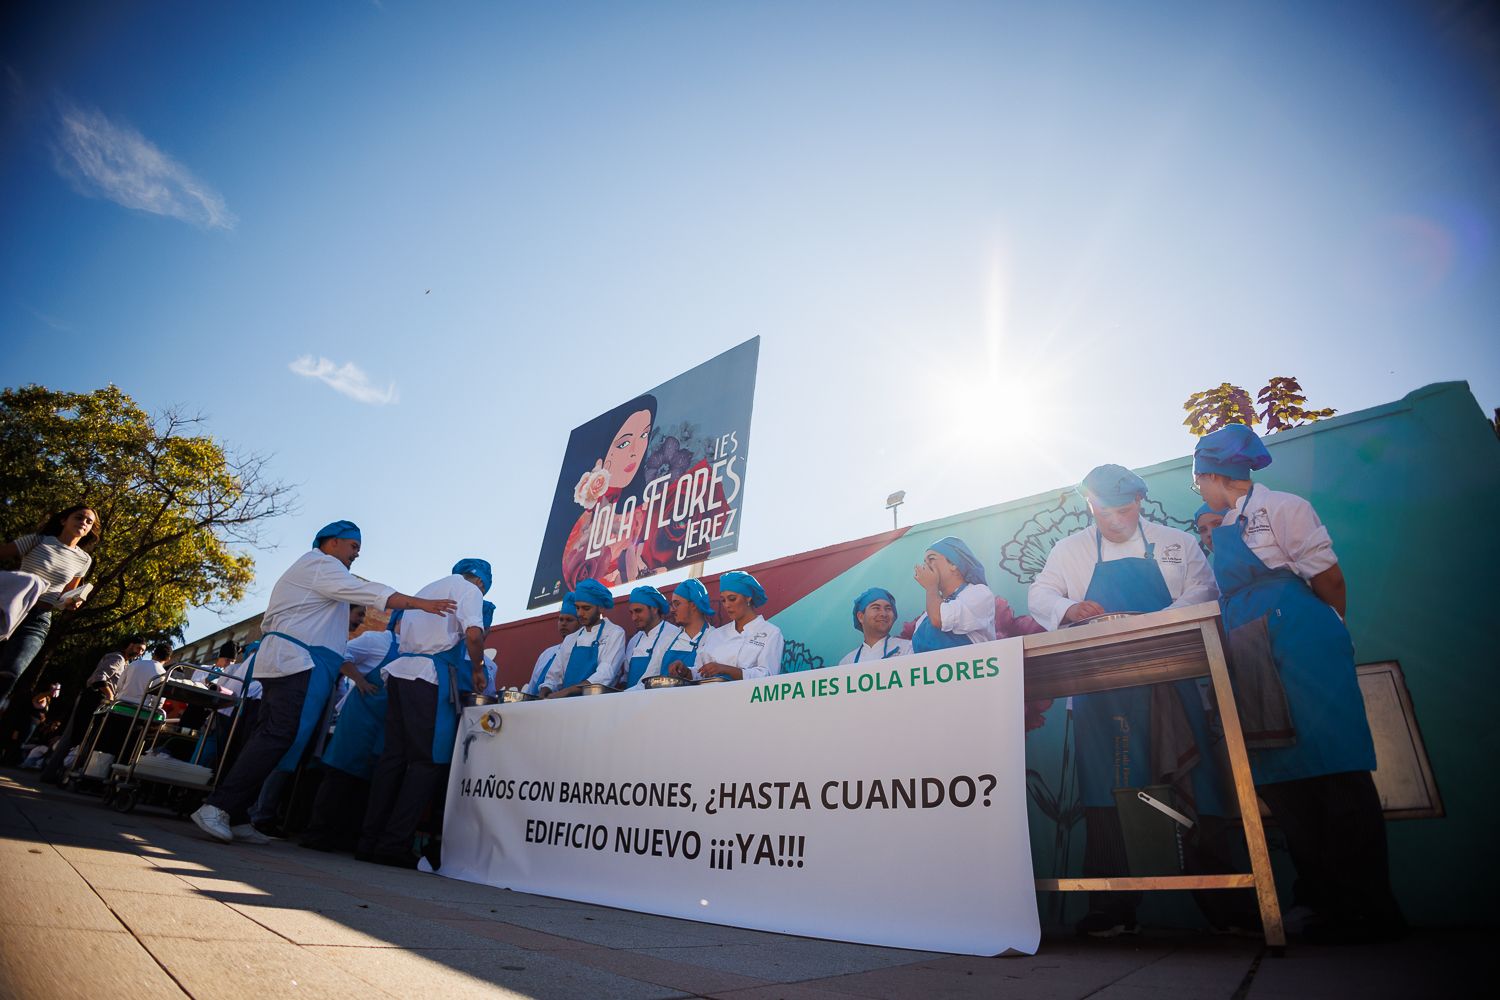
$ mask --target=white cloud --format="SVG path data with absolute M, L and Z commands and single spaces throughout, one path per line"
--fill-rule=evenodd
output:
M 319 379 L 340 393 L 363 403 L 382 405 L 396 402 L 398 398 L 397 388 L 394 382 L 382 389 L 372 384 L 368 375 L 351 361 L 341 366 L 327 358 L 304 355 L 290 363 L 289 369 L 298 375 Z
M 102 112 L 66 104 L 61 107 L 54 146 L 57 169 L 87 195 L 106 198 L 124 206 L 174 218 L 208 229 L 233 229 L 238 220 L 220 194 L 130 126 L 109 120 Z

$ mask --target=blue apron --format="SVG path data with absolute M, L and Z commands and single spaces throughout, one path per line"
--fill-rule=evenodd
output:
M 535 696 L 539 694 L 540 688 L 557 656 L 557 652 L 555 650 L 547 661 L 537 673 L 534 679 L 526 685 L 523 689 L 525 693 Z
M 561 686 L 565 688 L 584 682 L 597 670 L 599 663 L 599 645 L 604 633 L 604 623 L 601 619 L 594 641 L 589 647 L 577 643 L 570 652 Z
M 438 687 L 431 758 L 434 763 L 445 764 L 451 762 L 457 731 L 457 721 L 462 712 L 461 694 L 473 691 L 472 671 L 466 655 L 465 641 L 461 638 L 454 646 L 443 652 L 429 653 L 399 652 L 398 657 L 424 658 L 433 661 Z
M 1337 612 L 1316 596 L 1308 584 L 1290 569 L 1268 569 L 1245 542 L 1243 533 L 1253 487 L 1236 522 L 1213 530 L 1213 566 L 1221 591 L 1225 627 L 1230 630 L 1265 616 L 1273 655 L 1298 735 L 1292 746 L 1251 752 L 1253 780 L 1259 785 L 1330 774 L 1374 770 L 1376 758 L 1354 663 L 1352 641 Z
M 295 771 L 307 746 L 321 725 L 344 660 L 343 653 L 321 646 L 313 646 L 285 633 L 273 631 L 264 633 L 263 638 L 276 637 L 291 643 L 308 652 L 313 664 L 299 719 L 297 732 L 291 745 L 277 763 L 274 770 L 285 772 Z M 248 668 L 244 684 L 249 685 L 251 673 Z
M 696 660 L 696 654 L 703 638 L 707 635 L 711 627 L 706 621 L 697 637 L 692 640 L 691 648 L 686 650 L 674 648 L 677 639 L 686 635 L 685 631 L 680 630 L 669 648 L 664 654 L 662 665 L 662 674 L 669 674 L 671 665 L 675 662 L 681 662 L 687 670 L 692 671 Z
M 889 634 L 884 638 L 882 647 L 881 660 L 890 658 L 901 654 L 899 647 L 894 652 L 890 648 L 890 639 Z M 862 642 L 856 651 L 853 663 L 859 663 L 866 644 Z
M 965 635 L 943 631 L 934 626 L 929 616 L 924 616 L 912 638 L 912 653 L 922 653 L 971 644 L 971 640 Z M 944 600 L 944 604 L 951 601 L 969 585 L 966 583 Z
M 351 691 L 344 703 L 332 736 L 322 755 L 322 763 L 359 778 L 371 778 L 375 761 L 383 751 L 386 708 L 388 696 L 381 670 L 399 655 L 399 639 L 392 633 L 390 647 L 378 665 L 366 674 L 364 678 L 379 689 L 374 693 L 362 696 L 358 691 Z
M 626 680 L 623 687 L 627 689 L 635 686 L 642 678 L 649 664 L 655 649 L 666 630 L 666 625 L 662 624 L 655 640 L 646 654 L 631 657 L 628 662 L 628 671 Z

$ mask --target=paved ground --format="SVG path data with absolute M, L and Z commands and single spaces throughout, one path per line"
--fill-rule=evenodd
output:
M 1342 949 L 1291 948 L 1286 958 L 1266 958 L 1255 941 L 1182 934 L 1148 934 L 1121 944 L 1048 939 L 1032 958 L 977 959 L 810 940 L 669 919 L 505 891 L 359 863 L 282 844 L 259 848 L 210 843 L 190 823 L 144 808 L 125 816 L 103 809 L 96 799 L 34 784 L 31 771 L 0 773 L 0 998 L 351 998 L 482 996 L 653 998 L 707 996 L 732 1000 L 848 1000 L 852 997 L 1156 998 L 1414 997 L 1459 995 L 1465 969 L 1478 970 L 1487 935 L 1423 933 L 1395 947 Z

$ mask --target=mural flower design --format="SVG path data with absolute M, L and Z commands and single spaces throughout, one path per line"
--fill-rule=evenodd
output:
M 1029 585 L 1044 568 L 1047 556 L 1059 540 L 1090 525 L 1092 521 L 1086 502 L 1074 492 L 1061 494 L 1056 505 L 1040 512 L 1022 524 L 1014 537 L 1003 546 L 999 567 L 1021 583 Z M 1141 505 L 1142 516 L 1157 523 L 1191 532 L 1192 522 L 1171 517 L 1159 501 L 1148 498 Z
M 585 473 L 576 485 L 573 500 L 583 508 L 592 509 L 605 495 L 609 488 L 610 478 L 608 471 L 603 469 L 601 463 L 596 463 L 595 468 Z
M 663 476 L 670 476 L 673 483 L 688 471 L 695 461 L 695 454 L 683 445 L 682 441 L 674 434 L 666 437 L 653 449 L 649 452 L 644 460 L 642 472 L 646 482 L 651 482 Z

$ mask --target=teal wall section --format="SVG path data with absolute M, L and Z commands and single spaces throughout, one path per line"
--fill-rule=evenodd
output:
M 1349 621 L 1359 663 L 1395 659 L 1402 665 L 1447 814 L 1444 818 L 1389 822 L 1395 888 L 1413 922 L 1432 925 L 1488 923 L 1494 919 L 1488 890 L 1497 884 L 1492 771 L 1500 759 L 1500 653 L 1500 613 L 1495 575 L 1500 569 L 1500 440 L 1464 383 L 1441 383 L 1416 390 L 1400 401 L 1267 437 L 1274 462 L 1257 480 L 1309 498 L 1329 528 L 1349 585 Z M 1088 523 L 1083 502 L 1066 488 L 914 526 L 903 537 L 775 616 L 778 626 L 832 665 L 859 641 L 848 612 L 854 596 L 870 585 L 894 591 L 901 622 L 918 617 L 922 595 L 911 574 L 928 541 L 951 533 L 966 540 L 985 564 L 991 588 L 1024 615 L 1027 584 L 1056 539 Z M 1201 500 L 1189 490 L 1191 459 L 1186 456 L 1138 470 L 1150 486 L 1149 516 L 1183 528 Z M 1065 720 L 1061 704 L 1048 711 L 1046 725 L 1028 736 L 1027 764 L 1056 795 Z M 1061 869 L 1053 849 L 1055 825 L 1034 806 L 1031 815 L 1037 872 L 1048 875 Z M 1070 864 L 1076 871 L 1082 832 L 1073 837 Z

